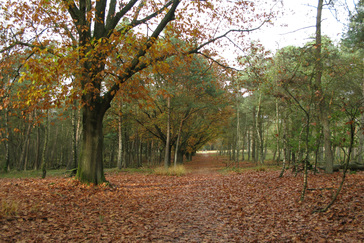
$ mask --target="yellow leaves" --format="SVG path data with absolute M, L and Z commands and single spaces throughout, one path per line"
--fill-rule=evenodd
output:
M 25 72 L 21 72 L 20 78 L 18 80 L 19 83 L 23 83 L 24 80 L 26 76 L 26 73 Z

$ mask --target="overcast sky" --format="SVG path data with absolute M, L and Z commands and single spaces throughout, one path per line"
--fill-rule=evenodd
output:
M 316 17 L 318 0 L 284 0 L 284 7 L 280 4 L 276 7 L 284 14 L 279 19 L 274 21 L 274 26 L 266 27 L 255 35 L 264 45 L 268 49 L 273 51 L 289 45 L 300 46 L 309 41 L 309 37 L 313 37 L 315 32 Z M 322 27 L 322 35 L 328 35 L 333 41 L 338 42 L 342 36 L 345 25 L 348 24 L 348 11 L 346 10 L 344 5 L 339 5 L 336 12 L 327 8 L 323 9 L 322 20 L 323 18 Z M 340 0 L 336 2 L 347 2 L 350 8 L 354 6 L 353 2 L 358 2 L 358 0 Z M 286 27 L 281 27 L 281 25 L 286 25 Z

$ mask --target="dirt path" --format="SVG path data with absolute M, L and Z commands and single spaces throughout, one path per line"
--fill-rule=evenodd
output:
M 287 175 L 283 178 L 278 178 L 279 171 L 248 171 L 241 174 L 223 174 L 216 171 L 223 164 L 221 159 L 216 160 L 216 156 L 200 155 L 185 166 L 193 172 L 181 177 L 149 175 L 133 173 L 113 173 L 105 176 L 115 187 L 100 187 L 82 185 L 69 178 L 25 179 L 1 179 L 0 184 L 0 242 L 179 242 L 332 242 L 336 241 L 359 242 L 363 241 L 364 223 L 364 172 L 348 175 L 343 193 L 330 212 L 323 214 L 311 214 L 312 210 L 325 204 L 330 200 L 331 192 L 319 190 L 309 192 L 304 203 L 298 203 L 303 178 Z M 328 188 L 337 186 L 340 180 L 340 174 L 328 175 L 310 176 L 310 188 Z
M 162 242 L 229 242 L 236 241 L 240 242 L 239 229 L 233 227 L 229 224 L 230 214 L 224 212 L 221 201 L 225 197 L 222 195 L 217 195 L 217 191 L 214 189 L 214 185 L 221 183 L 222 175 L 217 171 L 224 168 L 223 159 L 209 154 L 200 154 L 195 157 L 193 161 L 185 163 L 185 167 L 190 172 L 186 176 L 188 179 L 184 185 L 179 188 L 177 193 L 169 195 L 163 200 L 171 201 L 173 206 L 169 207 L 159 218 L 160 223 L 154 230 L 159 237 L 153 239 Z
M 205 153 L 200 153 L 195 156 L 192 161 L 188 162 L 185 162 L 184 165 L 187 170 L 188 171 L 194 174 L 204 174 L 215 173 L 219 170 L 225 167 L 224 161 L 225 163 L 226 159 L 217 156 L 213 154 Z

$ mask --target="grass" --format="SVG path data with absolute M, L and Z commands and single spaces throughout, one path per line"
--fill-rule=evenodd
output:
M 31 170 L 23 171 L 11 170 L 13 171 L 5 172 L 0 172 L 0 179 L 3 178 L 30 178 L 41 177 L 42 175 L 42 171 L 40 170 Z M 63 176 L 69 174 L 65 169 L 59 169 L 57 170 L 47 170 L 47 177 L 59 176 Z
M 18 206 L 19 206 L 17 202 L 4 200 L 3 202 L 2 200 L 0 211 L 0 215 L 3 216 L 16 215 L 18 211 Z
M 154 174 L 160 175 L 177 176 L 182 176 L 186 174 L 186 170 L 184 166 L 182 165 L 177 165 L 176 167 L 172 166 L 167 169 L 164 167 L 158 167 L 153 170 Z
M 281 170 L 281 167 L 276 165 L 256 165 L 258 166 L 248 167 L 243 167 L 239 168 L 235 167 L 231 167 L 225 168 L 220 171 L 223 173 L 230 173 L 228 172 L 242 173 L 248 171 L 255 171 L 260 172 L 264 171 Z
M 136 173 L 144 173 L 148 174 L 153 172 L 153 169 L 145 167 L 140 167 L 138 168 L 124 168 L 120 169 L 120 170 L 116 168 L 117 169 L 106 169 L 105 172 L 111 171 L 115 172 L 119 172 Z
M 176 168 L 172 167 L 166 170 L 164 167 L 150 168 L 146 167 L 134 168 L 125 168 L 121 169 L 115 168 L 107 168 L 103 170 L 107 174 L 115 174 L 120 172 L 133 173 L 151 174 L 166 175 L 171 175 L 180 176 L 186 174 L 186 171 L 183 165 L 176 166 Z M 13 170 L 8 172 L 0 172 L 0 179 L 3 178 L 41 178 L 42 174 L 42 170 L 36 170 L 21 171 Z M 66 176 L 70 175 L 70 171 L 66 171 L 66 169 L 59 169 L 57 170 L 47 170 L 47 177 L 62 176 Z

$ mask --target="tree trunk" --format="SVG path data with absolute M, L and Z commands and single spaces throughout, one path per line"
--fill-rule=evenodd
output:
M 50 152 L 51 153 L 48 159 L 48 164 L 50 161 L 50 168 L 53 168 L 54 166 L 57 162 L 57 158 L 56 153 L 57 153 L 57 149 L 59 149 L 58 145 L 57 147 L 57 142 L 58 138 L 59 128 L 58 126 L 54 126 L 55 128 L 55 132 L 52 131 L 52 136 L 53 134 L 55 135 L 51 137 L 54 139 L 53 144 L 53 145 L 48 147 L 51 149 Z
M 255 163 L 257 162 L 256 153 L 256 142 L 257 144 L 256 137 L 256 108 L 254 105 L 253 110 L 253 119 L 252 136 L 251 151 L 251 155 L 252 159 L 254 162 Z
M 280 130 L 279 123 L 280 125 L 279 120 L 280 122 L 279 115 L 279 108 L 278 99 L 276 99 L 276 125 L 277 133 L 276 137 L 277 139 L 276 144 L 277 142 L 276 147 L 277 156 L 276 160 L 278 164 L 279 163 L 281 155 L 280 152 Z
M 77 110 L 78 112 L 77 106 L 75 101 L 73 109 L 74 108 L 72 116 L 72 139 L 72 156 L 71 175 L 76 175 L 77 171 L 78 157 L 78 134 L 79 126 L 78 128 Z
M 247 136 L 247 115 L 244 113 L 243 113 L 245 117 L 244 128 L 243 132 L 242 147 L 242 161 L 245 161 L 245 153 L 244 153 L 246 149 L 245 147 L 247 139 L 246 140 Z
M 363 160 L 364 146 L 364 133 L 362 132 L 360 132 L 358 136 L 359 136 L 359 141 L 358 156 L 357 160 L 359 164 L 362 164 Z M 363 131 L 364 121 L 364 113 L 363 113 L 360 118 L 361 122 L 360 131 Z M 362 87 L 362 97 L 364 97 L 364 82 L 363 80 Z
M 178 156 L 179 146 L 180 139 L 183 125 L 184 119 L 183 117 L 180 122 L 180 126 L 179 127 L 177 139 L 175 147 L 175 152 L 174 163 L 174 167 L 178 166 L 177 165 Z
M 104 176 L 103 163 L 103 130 L 102 123 L 103 119 L 106 109 L 103 109 L 96 107 L 83 106 L 83 134 L 81 151 L 76 178 L 80 180 L 81 182 L 99 184 L 107 181 Z
M 237 105 L 236 103 L 237 108 L 237 112 L 236 117 L 237 115 L 236 133 L 236 152 L 237 150 L 236 161 L 238 168 L 239 166 L 239 159 L 240 143 L 239 144 L 240 136 L 240 116 L 239 111 L 240 111 L 239 107 L 240 105 L 239 100 L 237 97 Z M 238 91 L 239 93 L 239 89 L 240 89 L 238 85 Z M 238 92 L 237 94 L 237 96 L 238 96 Z
M 258 108 L 256 116 L 256 131 L 259 144 L 259 150 L 260 164 L 263 165 L 264 163 L 264 145 L 263 132 L 261 114 L 261 99 L 262 95 L 260 91 Z
M 167 132 L 166 143 L 165 149 L 164 166 L 166 168 L 168 168 L 170 163 L 170 96 L 168 96 L 167 101 L 167 109 L 168 116 L 167 125 L 167 129 L 166 134 Z
M 142 147 L 143 143 L 142 142 L 142 135 L 137 134 L 139 135 L 137 137 L 138 141 L 137 154 L 138 154 L 137 159 L 137 167 L 142 167 L 142 158 L 143 160 Z
M 118 152 L 117 165 L 118 169 L 121 169 L 123 164 L 123 152 L 122 154 L 123 149 L 122 132 L 122 105 L 120 101 L 119 103 L 119 108 L 118 125 Z
M 5 163 L 3 168 L 5 172 L 8 172 L 10 169 L 10 158 L 9 141 L 9 121 L 8 112 L 8 108 L 5 108 L 5 151 Z
M 42 161 L 41 165 L 42 173 L 42 178 L 44 179 L 46 176 L 46 152 L 48 144 L 49 130 L 49 110 L 47 110 L 46 116 L 45 131 L 44 136 L 44 140 L 42 154 Z
M 288 143 L 287 142 L 287 122 L 286 118 L 283 118 L 282 123 L 283 121 L 283 129 L 282 127 L 283 133 L 283 160 L 282 169 L 279 177 L 283 177 L 283 175 L 286 169 L 287 155 L 287 147 Z
M 22 149 L 19 161 L 19 169 L 23 168 L 25 172 L 26 171 L 26 167 L 27 163 L 26 158 L 26 154 L 29 142 L 31 129 L 32 128 L 32 124 L 31 119 L 30 119 L 27 130 L 25 136 L 25 140 Z
M 38 170 L 39 166 L 40 156 L 40 125 L 37 125 L 36 142 L 36 153 L 34 165 L 34 170 Z
M 250 161 L 251 157 L 251 131 L 247 131 L 248 138 L 247 139 L 248 145 L 247 143 L 248 147 L 247 149 L 248 155 L 248 161 Z
M 333 173 L 333 155 L 331 145 L 331 135 L 329 121 L 326 104 L 325 96 L 323 92 L 321 83 L 323 64 L 322 65 L 321 50 L 322 46 L 321 37 L 321 26 L 322 16 L 323 0 L 319 0 L 318 2 L 316 22 L 316 83 L 318 91 L 319 97 L 319 114 L 321 122 L 322 122 L 324 139 L 325 155 L 325 173 Z

